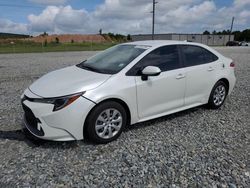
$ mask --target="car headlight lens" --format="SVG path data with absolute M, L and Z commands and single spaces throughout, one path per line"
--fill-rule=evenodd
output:
M 80 92 L 82 93 L 79 93 L 71 95 L 61 97 L 51 98 L 35 99 L 31 100 L 34 102 L 36 102 L 52 104 L 54 105 L 53 111 L 57 111 L 71 104 L 72 103 L 81 96 L 82 96 L 84 92 Z

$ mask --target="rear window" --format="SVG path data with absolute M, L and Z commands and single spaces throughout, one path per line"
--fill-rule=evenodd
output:
M 182 52 L 184 56 L 185 61 L 185 65 L 186 67 L 210 63 L 214 61 L 218 60 L 218 57 L 211 52 L 207 50 L 204 48 L 197 46 L 187 45 L 183 45 L 182 47 L 181 45 Z

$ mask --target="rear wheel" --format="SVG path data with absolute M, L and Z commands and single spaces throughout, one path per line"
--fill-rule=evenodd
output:
M 212 90 L 209 98 L 208 107 L 212 109 L 217 109 L 222 106 L 226 98 L 228 91 L 228 86 L 224 83 L 226 82 L 220 81 L 218 81 L 215 85 Z
M 87 126 L 85 130 L 87 131 L 88 137 L 88 138 L 94 142 L 103 144 L 114 140 L 119 137 L 123 130 L 127 122 L 127 115 L 125 110 L 123 106 L 120 104 L 116 102 L 112 101 L 108 101 L 100 104 L 93 109 L 90 113 L 86 121 L 86 122 L 85 126 Z

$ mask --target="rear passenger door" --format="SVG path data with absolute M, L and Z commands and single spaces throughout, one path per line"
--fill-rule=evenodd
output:
M 193 45 L 181 45 L 181 49 L 182 55 L 184 61 L 184 65 L 186 68 L 185 73 L 186 71 L 186 81 L 185 102 L 185 106 L 193 105 L 195 104 L 206 103 L 209 97 L 212 88 L 214 83 L 216 68 L 218 57 L 214 55 L 214 54 L 202 47 Z

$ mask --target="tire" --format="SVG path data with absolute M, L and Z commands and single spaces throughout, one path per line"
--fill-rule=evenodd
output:
M 222 81 L 218 81 L 214 86 L 210 94 L 209 100 L 207 106 L 208 108 L 213 109 L 217 109 L 221 107 L 225 101 L 226 98 L 228 93 L 228 88 L 227 84 L 224 84 L 226 83 Z
M 119 103 L 112 101 L 108 101 L 102 103 L 98 105 L 91 111 L 86 120 L 85 126 L 86 126 L 85 132 L 86 131 L 88 136 L 88 140 L 89 139 L 95 143 L 104 144 L 112 141 L 118 138 L 122 132 L 124 128 L 127 123 L 127 115 L 126 111 L 123 106 Z

